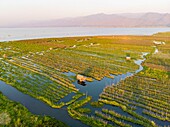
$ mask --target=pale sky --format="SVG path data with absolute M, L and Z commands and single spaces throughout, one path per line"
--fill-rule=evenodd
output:
M 132 13 L 153 12 L 166 13 L 170 13 L 170 0 L 0 0 L 0 26 L 5 25 L 11 24 L 12 23 L 16 23 L 35 20 L 46 20 L 62 18 L 67 17 L 71 17 L 82 16 L 99 13 L 104 13 L 108 14 L 117 13 Z

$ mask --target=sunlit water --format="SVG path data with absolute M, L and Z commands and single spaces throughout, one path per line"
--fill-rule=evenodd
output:
M 59 37 L 65 37 L 82 36 L 87 36 L 106 35 L 150 35 L 154 34 L 158 32 L 163 32 L 170 31 L 170 28 L 105 28 L 87 27 L 45 27 L 41 28 L 0 28 L 0 42 L 5 41 L 19 40 L 28 39 L 42 38 Z

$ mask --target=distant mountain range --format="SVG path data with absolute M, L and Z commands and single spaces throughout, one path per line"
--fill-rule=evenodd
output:
M 170 14 L 168 13 L 136 13 L 118 14 L 109 14 L 99 13 L 101 14 L 97 14 L 86 16 L 71 18 L 67 18 L 52 20 L 35 22 L 19 25 L 18 26 L 24 27 L 22 26 L 33 27 L 170 27 Z

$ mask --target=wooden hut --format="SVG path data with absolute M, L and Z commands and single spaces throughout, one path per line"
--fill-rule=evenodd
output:
M 79 82 L 84 82 L 86 79 L 87 78 L 83 76 L 78 74 L 76 78 L 77 78 L 77 80 L 81 81 Z
M 126 60 L 131 60 L 131 57 L 130 56 L 126 56 Z
M 126 55 L 126 60 L 131 60 L 130 54 L 128 52 Z

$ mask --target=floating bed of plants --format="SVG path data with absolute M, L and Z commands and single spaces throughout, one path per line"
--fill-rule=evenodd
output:
M 80 121 L 90 126 L 108 127 L 117 126 L 158 126 L 169 125 L 170 123 L 170 75 L 169 71 L 170 67 L 170 51 L 170 38 L 161 34 L 151 36 L 116 36 L 82 37 L 62 38 L 40 39 L 29 40 L 0 43 L 0 79 L 11 85 L 21 91 L 32 96 L 33 97 L 42 101 L 54 108 L 59 108 L 66 107 L 68 113 L 71 117 Z M 146 57 L 146 61 L 141 65 L 145 68 L 139 73 L 120 81 L 118 84 L 107 84 L 103 91 L 99 96 L 98 100 L 94 102 L 92 100 L 93 97 L 89 96 L 85 93 L 80 93 L 79 91 L 73 83 L 76 78 L 75 76 L 71 77 L 64 75 L 64 72 L 70 72 L 88 77 L 89 81 L 101 80 L 105 77 L 114 79 L 114 76 L 121 74 L 125 74 L 129 72 L 133 73 L 140 67 L 135 64 L 134 60 L 143 59 L 141 57 L 144 52 L 150 53 Z M 154 45 L 153 40 L 166 41 L 166 45 Z M 72 93 L 74 93 L 67 102 L 62 101 L 62 99 L 66 98 Z M 130 58 L 130 60 L 126 60 L 127 53 Z M 154 54 L 155 47 L 159 52 Z M 0 116 L 3 111 L 0 110 Z M 9 114 L 5 115 L 8 117 Z

